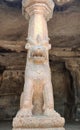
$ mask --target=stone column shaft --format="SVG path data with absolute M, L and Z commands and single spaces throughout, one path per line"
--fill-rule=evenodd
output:
M 33 44 L 38 44 L 40 43 L 36 43 L 37 36 L 38 37 L 40 37 L 42 41 L 48 43 L 49 41 L 48 34 L 47 21 L 51 18 L 53 13 L 54 3 L 53 4 L 52 0 L 23 0 L 22 4 L 23 6 L 23 14 L 25 17 L 25 18 L 29 20 L 28 36 L 27 40 L 29 41 L 27 42 L 32 41 L 33 41 Z
M 42 14 L 36 14 L 32 15 L 32 16 L 29 21 L 29 25 L 28 34 L 28 41 L 29 39 L 30 38 L 36 41 L 37 36 L 38 36 L 42 37 L 40 38 L 48 42 L 48 33 L 47 24 L 45 18 Z M 34 44 L 36 44 L 35 42 Z

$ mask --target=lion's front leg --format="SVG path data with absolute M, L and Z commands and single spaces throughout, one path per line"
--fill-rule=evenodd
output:
M 20 105 L 21 103 L 20 110 L 17 115 L 18 116 L 22 117 L 25 116 L 31 116 L 32 114 L 32 103 L 33 89 L 33 81 L 30 79 L 25 79 L 24 89 L 22 94 L 21 97 L 21 101 Z
M 43 97 L 44 95 L 44 115 L 48 115 L 49 116 L 50 115 L 51 116 L 54 111 L 54 105 L 53 94 L 52 83 L 49 81 L 47 81 L 44 86 Z

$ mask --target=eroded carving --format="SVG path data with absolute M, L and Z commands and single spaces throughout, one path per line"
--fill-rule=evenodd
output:
M 42 110 L 43 114 L 42 112 L 43 117 L 39 117 L 38 119 L 39 123 L 38 126 L 39 128 L 41 123 L 42 125 L 42 127 L 45 127 L 41 122 L 41 120 L 45 119 L 46 123 L 47 121 L 46 126 L 47 127 L 53 124 L 52 126 L 55 127 L 57 125 L 59 127 L 64 125 L 64 119 L 54 110 L 54 106 L 53 93 L 51 79 L 51 73 L 49 65 L 49 57 L 48 52 L 50 48 L 49 43 L 41 45 L 35 44 L 37 45 L 33 45 L 29 43 L 26 46 L 26 47 L 28 50 L 27 61 L 25 73 L 25 81 L 23 93 L 22 92 L 21 98 L 20 109 L 16 116 L 16 118 L 14 118 L 13 124 L 14 128 L 19 126 L 20 127 L 28 127 L 28 123 L 27 125 L 25 122 L 26 118 L 30 126 L 29 127 L 35 127 L 36 129 L 36 124 L 35 126 L 37 116 L 35 117 L 34 113 L 33 115 L 32 113 L 34 103 L 32 105 L 33 95 L 35 91 L 39 93 L 40 89 L 41 90 L 43 97 L 44 105 L 43 103 Z M 51 122 L 49 122 L 49 119 L 50 117 Z M 22 123 L 20 123 L 20 120 L 22 120 Z M 35 118 L 33 118 L 33 116 L 34 115 Z M 31 119 L 32 121 L 29 120 Z M 32 124 L 30 123 L 33 122 Z M 48 125 L 48 121 L 49 123 Z M 45 117 L 46 116 L 48 117 Z

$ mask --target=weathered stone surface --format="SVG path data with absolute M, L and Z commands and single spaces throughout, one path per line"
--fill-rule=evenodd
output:
M 19 70 L 15 70 L 9 71 L 11 70 L 5 70 L 1 76 L 0 91 L 0 119 L 11 119 L 16 113 L 19 108 L 20 96 L 23 88 L 24 78 L 24 71 Z
M 15 52 L 13 51 L 18 52 L 20 52 L 25 51 L 25 47 L 26 41 L 8 41 L 0 40 L 0 52 Z
M 36 128 L 36 130 L 65 130 L 65 128 L 45 128 L 41 129 L 43 128 L 37 128 L 39 129 Z M 14 128 L 11 130 L 35 130 L 35 129 L 31 129 L 21 128 Z
M 54 116 L 49 116 L 51 117 L 45 116 L 37 116 L 27 117 L 23 118 L 25 117 L 19 119 L 18 117 L 14 118 L 13 123 L 13 128 L 51 128 L 49 127 L 54 128 L 58 128 L 63 126 L 65 121 L 64 122 L 64 118 L 61 117 L 60 118 L 58 114 L 57 116 L 55 112 Z
M 19 108 L 19 102 L 20 96 L 16 94 L 7 93 L 5 94 L 1 93 L 3 94 L 0 94 L 0 120 L 9 120 L 10 119 L 11 120 L 16 114 L 16 113 Z M 13 101 L 13 99 L 14 99 L 14 100 Z
M 10 94 L 13 94 L 20 95 L 22 91 L 24 80 L 24 71 L 18 70 L 11 70 L 13 71 L 8 70 L 6 71 L 4 71 L 2 76 L 2 80 L 0 88 L 0 94 L 8 94 L 6 95 Z
M 27 54 L 25 53 L 0 53 L 0 64 L 5 67 L 5 68 L 9 70 L 9 69 L 14 70 L 14 69 L 17 70 L 21 70 L 19 69 L 23 70 L 25 68 L 26 58 Z

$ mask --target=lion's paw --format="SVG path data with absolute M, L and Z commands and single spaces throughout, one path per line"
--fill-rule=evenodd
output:
M 54 109 L 47 109 L 44 111 L 44 115 L 47 116 L 56 116 L 60 117 L 60 113 L 59 115 Z
M 19 110 L 19 111 L 16 116 L 19 117 L 25 117 L 32 116 L 32 111 L 28 109 L 23 109 Z

